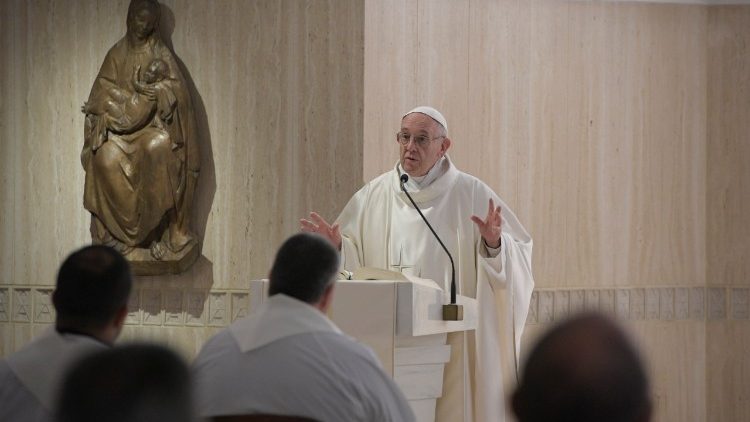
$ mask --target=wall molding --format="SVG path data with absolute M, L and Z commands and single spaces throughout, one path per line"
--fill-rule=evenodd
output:
M 740 5 L 750 5 L 750 0 L 603 0 L 607 2 L 628 3 L 658 3 L 677 4 L 692 5 L 715 6 Z M 567 0 L 570 1 L 581 1 L 579 0 Z M 599 0 L 588 0 L 593 2 Z
M 619 320 L 702 321 L 735 320 L 750 321 L 750 287 L 735 286 L 685 287 L 659 287 L 600 288 L 592 289 L 536 289 L 532 294 L 527 325 L 544 324 L 562 320 L 574 313 L 588 310 L 599 311 L 610 315 Z
M 561 320 L 576 312 L 587 310 L 597 310 L 610 315 L 619 320 L 704 321 L 735 320 L 750 321 L 750 287 L 735 286 L 687 287 L 659 287 L 598 288 L 578 289 L 535 289 L 532 294 L 527 325 L 546 324 Z M 224 327 L 239 318 L 246 316 L 250 309 L 250 292 L 240 289 L 181 289 L 166 287 L 146 287 L 133 290 L 129 304 L 130 311 L 126 320 L 127 326 L 147 326 Z M 55 319 L 55 312 L 51 302 L 52 288 L 48 286 L 0 286 L 0 323 L 25 324 L 52 324 Z

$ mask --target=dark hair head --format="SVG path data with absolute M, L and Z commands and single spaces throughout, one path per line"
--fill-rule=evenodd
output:
M 513 397 L 513 409 L 520 422 L 553 421 L 574 421 L 585 422 L 604 421 L 617 422 L 648 421 L 650 414 L 650 404 L 647 378 L 638 354 L 621 329 L 606 317 L 592 312 L 573 317 L 549 331 L 533 348 L 524 367 L 521 380 Z
M 122 422 L 183 422 L 191 420 L 191 398 L 188 368 L 182 359 L 173 352 L 161 346 L 133 344 L 106 350 L 87 356 L 71 367 L 64 379 L 58 400 L 56 410 L 58 422 L 93 422 L 97 421 Z
M 131 275 L 129 265 L 122 255 L 110 247 L 102 245 L 91 245 L 76 251 L 66 258 L 59 270 L 57 278 L 57 285 L 53 295 L 53 301 L 57 314 L 57 325 L 64 328 L 77 329 L 101 328 L 111 321 L 120 309 L 127 304 L 132 285 Z
M 306 233 L 299 233 L 287 239 L 278 251 L 270 273 L 269 296 L 281 293 L 311 304 L 318 302 L 321 298 L 327 286 L 333 282 L 338 271 L 339 263 L 339 254 L 329 241 L 318 235 Z

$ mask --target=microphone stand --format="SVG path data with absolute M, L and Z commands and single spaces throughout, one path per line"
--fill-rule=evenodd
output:
M 443 304 L 443 320 L 448 321 L 458 321 L 463 320 L 463 306 L 456 303 L 455 265 L 452 256 L 440 238 L 430 224 L 405 187 L 405 184 L 408 180 L 408 175 L 404 172 L 400 177 L 400 187 L 412 204 L 428 227 L 450 259 L 452 274 L 451 274 L 450 297 L 450 304 Z

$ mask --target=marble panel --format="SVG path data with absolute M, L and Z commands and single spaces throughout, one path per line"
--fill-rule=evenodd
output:
M 31 289 L 25 288 L 16 288 L 12 290 L 13 300 L 12 299 L 13 312 L 13 322 L 27 323 L 32 321 Z
M 249 314 L 250 299 L 248 293 L 231 293 L 232 309 L 232 322 Z
M 554 292 L 553 301 L 554 299 L 554 321 L 560 321 L 568 317 L 570 313 L 570 292 L 566 290 L 558 290 Z
M 130 325 L 139 325 L 142 320 L 142 314 L 140 298 L 140 290 L 132 289 L 129 299 L 128 304 L 128 313 L 126 317 L 125 324 Z
M 209 305 L 208 324 L 211 326 L 227 326 L 229 321 L 228 315 L 229 311 L 229 305 L 227 301 L 227 293 L 210 292 L 208 297 L 209 299 Z
M 660 288 L 659 291 L 659 301 L 660 319 L 665 320 L 670 320 L 674 319 L 675 315 L 675 310 L 674 289 L 670 288 Z
M 53 289 L 35 289 L 34 292 L 33 304 L 34 312 L 34 317 L 33 321 L 36 323 L 45 323 L 49 324 L 54 322 L 56 313 L 52 301 L 52 297 Z
M 630 291 L 630 318 L 633 320 L 643 320 L 645 317 L 645 289 L 641 288 L 637 288 Z
M 164 322 L 165 312 L 162 303 L 162 291 L 157 289 L 143 289 L 141 292 L 142 316 L 142 325 L 162 325 Z
M 750 289 L 744 288 L 735 288 L 731 290 L 731 319 L 747 320 L 750 316 L 749 301 Z
M 10 314 L 10 303 L 9 288 L 0 288 L 0 322 L 8 322 Z
M 694 287 L 690 289 L 690 301 L 689 306 L 690 318 L 694 320 L 698 320 L 703 321 L 705 318 L 705 294 L 706 290 L 702 287 Z

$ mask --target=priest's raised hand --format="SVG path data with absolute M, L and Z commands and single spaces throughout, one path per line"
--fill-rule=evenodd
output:
M 496 249 L 500 247 L 502 230 L 501 227 L 503 222 L 501 212 L 502 211 L 500 206 L 495 206 L 493 199 L 491 197 L 489 200 L 487 216 L 484 220 L 474 214 L 471 219 L 476 225 L 486 245 L 492 249 Z
M 330 241 L 339 252 L 341 248 L 342 239 L 338 223 L 331 225 L 316 212 L 310 212 L 310 220 L 304 218 L 300 219 L 300 227 L 301 231 L 319 234 Z

